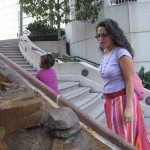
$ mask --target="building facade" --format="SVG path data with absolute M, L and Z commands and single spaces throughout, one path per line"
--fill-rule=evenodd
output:
M 17 37 L 17 33 L 19 32 L 18 28 L 18 24 L 19 10 L 18 0 L 0 0 L 0 40 L 6 39 L 15 38 Z
M 0 0 L 0 40 L 8 39 L 12 39 L 17 38 L 17 37 L 20 33 L 21 32 L 25 30 L 25 28 L 28 24 L 28 23 L 33 21 L 33 19 L 32 18 L 27 16 L 20 11 L 20 9 L 19 0 Z
M 144 67 L 146 71 L 150 71 L 150 58 L 149 56 L 150 52 L 149 48 L 150 34 L 150 0 L 107 0 L 109 1 L 104 1 L 104 7 L 102 11 L 100 12 L 99 16 L 99 20 L 101 20 L 105 18 L 110 18 L 116 20 L 120 26 L 123 30 L 128 39 L 135 51 L 135 67 L 136 71 L 139 71 L 142 66 Z M 101 58 L 101 54 L 98 47 L 98 43 L 95 37 L 96 32 L 95 27 L 97 23 L 93 24 L 83 22 L 75 21 L 66 25 L 66 36 L 67 40 L 70 44 L 70 50 L 71 56 L 79 56 L 94 62 L 99 63 Z
M 106 18 L 111 18 L 117 21 L 127 37 L 135 51 L 135 68 L 137 71 L 143 66 L 147 72 L 150 70 L 149 46 L 150 36 L 150 0 L 105 0 L 103 9 L 99 15 L 99 20 Z M 98 43 L 95 37 L 96 32 L 95 27 L 97 22 L 94 24 L 77 21 L 72 22 L 67 24 L 65 28 L 66 30 L 66 38 L 70 45 L 70 52 L 71 56 L 79 56 L 94 62 L 100 64 L 101 54 L 98 47 Z M 22 30 L 24 30 L 28 23 L 33 21 L 33 19 L 23 14 L 21 15 L 20 11 L 19 0 L 0 0 L 0 36 L 0 40 L 7 39 L 17 38 L 20 33 L 20 26 L 22 26 Z M 70 4 L 74 2 L 73 0 L 70 0 Z M 69 17 L 73 18 L 74 14 Z

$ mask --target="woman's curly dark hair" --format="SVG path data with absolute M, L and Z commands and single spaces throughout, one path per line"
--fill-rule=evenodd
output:
M 109 35 L 111 36 L 114 41 L 114 42 L 116 46 L 126 48 L 132 56 L 133 58 L 134 56 L 134 51 L 127 39 L 124 34 L 120 27 L 119 27 L 117 22 L 111 19 L 105 19 L 101 21 L 97 24 L 96 29 L 96 34 L 97 32 L 99 27 L 104 27 Z
M 47 69 L 54 66 L 55 63 L 55 59 L 51 54 L 47 54 L 40 57 L 40 63 L 39 64 L 40 68 L 45 69 Z

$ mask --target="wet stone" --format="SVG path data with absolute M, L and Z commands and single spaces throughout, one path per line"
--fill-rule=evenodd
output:
M 49 130 L 47 124 L 43 125 L 27 129 L 24 129 L 20 130 L 13 134 L 8 137 L 5 142 L 7 144 L 8 148 L 7 150 L 113 150 L 104 144 L 100 142 L 88 134 L 87 133 L 84 129 L 80 130 L 76 135 L 69 138 L 65 140 L 59 139 L 53 137 L 49 134 Z
M 83 128 L 80 132 L 79 131 L 77 135 L 76 133 L 76 135 L 69 138 L 64 141 L 64 150 L 112 150 L 112 149 L 108 147 L 104 144 L 95 139 L 93 139 L 91 135 L 91 138 Z
M 48 132 L 48 128 L 43 125 L 35 127 L 32 128 L 26 129 L 24 129 L 19 131 L 14 134 L 10 135 L 7 139 L 6 142 L 8 146 L 8 150 L 51 150 L 52 145 L 53 141 L 53 136 L 52 138 Z
M 80 123 L 79 125 L 79 121 L 77 117 L 73 111 L 68 107 L 63 107 L 56 109 L 49 114 L 48 123 L 50 133 L 54 136 L 60 138 L 67 138 L 78 132 L 81 128 Z
M 58 108 L 53 111 L 49 114 L 49 128 L 52 129 L 68 129 L 72 127 L 76 124 L 79 124 L 79 121 L 76 115 L 72 110 L 71 108 L 67 107 L 60 107 L 62 108 Z
M 68 138 L 75 135 L 75 134 L 81 130 L 81 127 L 77 124 L 78 125 L 74 125 L 72 128 L 66 129 L 49 129 L 50 133 L 55 137 L 62 138 Z

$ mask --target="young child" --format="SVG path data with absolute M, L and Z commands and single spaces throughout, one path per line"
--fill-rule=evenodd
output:
M 55 58 L 50 54 L 46 54 L 40 57 L 40 61 L 39 65 L 41 69 L 38 72 L 37 70 L 36 77 L 38 79 L 52 89 L 57 93 L 60 94 L 60 91 L 58 89 L 58 85 L 57 76 L 55 71 L 52 67 L 54 66 L 55 62 Z

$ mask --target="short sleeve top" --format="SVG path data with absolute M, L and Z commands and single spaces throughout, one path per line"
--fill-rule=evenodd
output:
M 119 59 L 124 55 L 129 57 L 132 58 L 131 54 L 129 53 L 127 49 L 119 47 L 116 47 L 116 48 L 111 51 L 113 52 L 108 53 L 104 52 L 102 53 L 102 57 L 103 57 L 100 65 L 98 70 L 99 74 L 102 79 L 102 93 L 107 94 L 116 92 L 121 90 L 125 88 L 125 83 L 121 69 L 119 63 Z
M 57 77 L 55 70 L 52 68 L 48 68 L 50 69 L 42 69 L 38 71 L 37 70 L 36 77 L 37 78 L 42 82 L 52 89 L 57 93 L 60 94 L 60 92 L 58 88 L 58 84 Z

